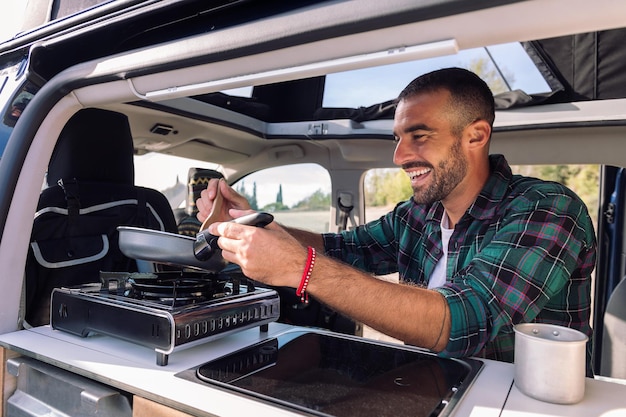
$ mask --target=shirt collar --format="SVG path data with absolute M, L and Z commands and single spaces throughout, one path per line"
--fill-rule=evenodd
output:
M 474 202 L 469 208 L 467 213 L 473 217 L 479 219 L 487 219 L 493 216 L 497 207 L 505 197 L 512 179 L 512 174 L 510 166 L 503 155 L 490 155 L 489 160 L 491 173 L 486 183 Z

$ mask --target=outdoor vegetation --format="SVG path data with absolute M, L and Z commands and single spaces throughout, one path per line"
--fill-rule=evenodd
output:
M 262 207 L 258 206 L 256 194 L 256 182 L 253 184 L 252 193 L 249 193 L 243 180 L 236 189 L 236 191 L 247 198 L 251 205 L 252 209 L 270 212 L 275 212 L 287 210 L 310 211 L 328 210 L 331 203 L 331 198 L 330 193 L 327 193 L 320 189 L 316 190 L 309 196 L 290 207 L 283 203 L 283 194 L 282 185 L 280 185 L 277 193 L 275 202 L 266 205 Z

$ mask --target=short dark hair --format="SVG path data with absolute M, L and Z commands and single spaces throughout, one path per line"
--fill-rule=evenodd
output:
M 493 94 L 487 84 L 476 74 L 468 70 L 460 68 L 444 68 L 421 75 L 410 82 L 398 96 L 397 102 L 408 99 L 421 93 L 429 93 L 441 90 L 446 90 L 450 92 L 451 98 L 449 109 L 454 119 L 452 129 L 457 133 L 470 123 L 479 119 L 486 120 L 492 127 L 495 117 L 495 107 Z

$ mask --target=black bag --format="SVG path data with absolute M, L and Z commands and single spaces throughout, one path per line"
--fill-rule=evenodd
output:
M 100 271 L 113 271 L 134 272 L 138 270 L 136 261 L 126 257 L 119 249 L 117 226 L 128 225 L 172 232 L 177 231 L 174 218 L 166 198 L 155 190 L 129 185 L 92 183 L 62 182 L 42 191 L 34 222 L 26 269 L 26 321 L 33 326 L 48 324 L 50 315 L 49 307 L 51 293 L 54 287 L 69 287 L 100 282 Z M 156 213 L 170 213 L 163 218 Z

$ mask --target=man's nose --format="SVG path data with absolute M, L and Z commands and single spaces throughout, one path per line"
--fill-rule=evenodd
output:
M 409 141 L 408 141 L 401 138 L 397 140 L 394 152 L 393 161 L 396 165 L 400 166 L 404 163 L 411 160 L 412 153 L 412 149 L 409 145 Z

